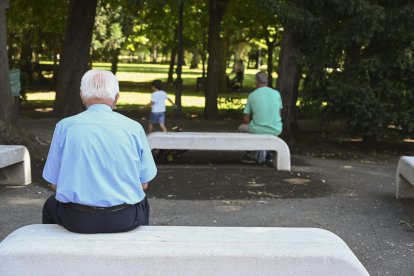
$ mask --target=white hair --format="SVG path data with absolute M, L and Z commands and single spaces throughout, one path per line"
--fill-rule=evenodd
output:
M 109 71 L 101 70 L 97 70 L 93 69 L 86 72 L 83 76 L 81 80 L 81 84 L 80 88 L 82 97 L 86 99 L 92 99 L 92 98 L 108 100 L 115 100 L 116 95 L 119 93 L 119 86 L 118 81 L 113 73 Z

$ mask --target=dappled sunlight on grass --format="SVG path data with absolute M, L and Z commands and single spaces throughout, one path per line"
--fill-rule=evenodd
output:
M 118 65 L 118 71 L 116 75 L 120 83 L 121 96 L 119 100 L 119 105 L 146 105 L 150 102 L 151 92 L 150 82 L 158 78 L 164 82 L 164 90 L 168 93 L 170 98 L 175 101 L 174 97 L 175 91 L 174 84 L 166 84 L 168 73 L 169 64 L 135 64 L 123 63 Z M 201 77 L 202 73 L 201 69 L 191 69 L 187 66 L 183 66 L 183 77 L 182 107 L 189 107 L 204 108 L 205 104 L 204 91 L 196 91 L 196 78 Z M 240 110 L 241 106 L 245 104 L 247 96 L 246 92 L 251 92 L 254 88 L 254 74 L 258 71 L 255 69 L 245 69 L 245 75 L 244 92 L 235 92 L 229 93 L 225 91 L 218 93 L 218 107 L 222 110 L 230 110 L 228 109 Z M 32 91 L 28 90 L 26 95 L 28 102 L 27 106 L 33 106 L 36 108 L 48 108 L 52 106 L 55 98 L 55 91 Z M 94 63 L 92 68 L 110 70 L 110 63 Z M 231 69 L 227 69 L 227 74 L 231 74 Z M 170 106 L 169 101 L 166 105 Z
M 54 100 L 55 98 L 55 92 L 53 91 L 49 91 L 51 92 L 44 92 L 28 93 L 26 94 L 27 98 L 28 101 L 43 100 Z
M 151 98 L 151 93 L 129 92 L 124 92 L 120 92 L 119 104 L 123 105 L 124 104 L 131 105 L 129 104 L 141 105 L 145 105 L 149 103 Z M 205 98 L 201 95 L 199 96 L 182 96 L 182 106 L 187 107 L 192 107 L 190 106 L 199 107 L 204 107 L 205 103 Z M 28 93 L 27 96 L 28 101 L 53 101 L 55 97 L 55 92 L 49 92 Z M 230 101 L 226 106 L 226 108 L 233 108 L 232 104 Z M 175 96 L 169 93 L 169 97 L 175 102 Z M 234 109 L 238 109 L 240 107 L 235 103 Z M 166 104 L 169 106 L 170 104 L 167 100 Z M 246 102 L 243 98 L 242 102 Z M 219 99 L 224 99 L 223 97 Z

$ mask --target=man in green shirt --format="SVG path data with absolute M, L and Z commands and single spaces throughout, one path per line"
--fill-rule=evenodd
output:
M 267 86 L 268 82 L 268 77 L 266 73 L 261 71 L 256 74 L 256 89 L 248 97 L 243 113 L 243 124 L 239 126 L 239 131 L 257 134 L 269 134 L 277 136 L 282 132 L 282 122 L 281 118 L 282 100 L 279 92 Z M 248 154 L 241 160 L 246 163 L 262 163 L 265 161 L 266 153 L 265 151 L 259 151 Z

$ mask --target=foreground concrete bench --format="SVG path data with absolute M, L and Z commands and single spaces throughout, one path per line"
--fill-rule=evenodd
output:
M 291 171 L 290 152 L 289 148 L 283 140 L 276 136 L 270 135 L 261 135 L 245 133 L 203 132 L 170 132 L 166 133 L 160 132 L 153 132 L 147 136 L 151 149 L 166 149 L 189 150 L 216 150 L 239 151 L 248 151 L 263 150 L 274 151 L 275 153 L 273 161 L 274 167 L 280 170 Z
M 398 163 L 396 175 L 396 198 L 414 198 L 414 156 L 404 156 L 400 158 Z
M 30 156 L 28 151 L 26 147 L 18 145 L 0 145 L 0 185 L 26 185 L 31 183 L 31 169 Z
M 144 226 L 127 233 L 107 234 L 80 234 L 72 233 L 57 225 L 39 225 L 26 226 L 14 231 L 0 243 L 0 275 L 155 275 L 289 275 L 368 275 L 367 271 L 348 247 L 338 236 L 326 230 L 311 228 L 219 227 L 161 226 Z

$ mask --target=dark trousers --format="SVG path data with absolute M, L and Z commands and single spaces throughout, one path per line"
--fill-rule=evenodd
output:
M 136 204 L 118 210 L 104 209 L 95 210 L 86 208 L 80 208 L 71 204 L 59 202 L 55 199 L 55 195 L 51 195 L 45 202 L 42 213 L 42 220 L 43 224 L 57 224 L 61 225 L 70 231 L 80 233 L 112 233 L 129 231 L 136 228 L 141 225 L 149 225 L 149 206 L 147 198 Z

